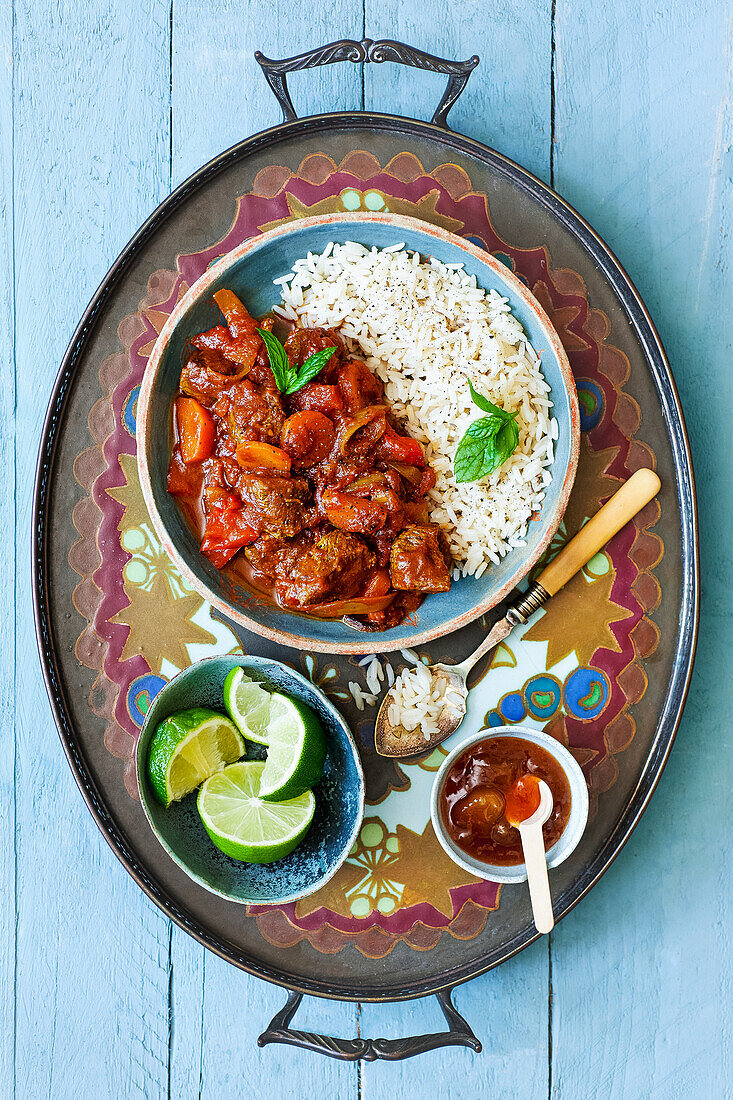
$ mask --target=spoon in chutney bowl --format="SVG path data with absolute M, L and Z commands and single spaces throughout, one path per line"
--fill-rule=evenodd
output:
M 519 779 L 506 797 L 504 813 L 507 821 L 519 831 L 526 870 L 534 923 L 539 932 L 545 934 L 550 932 L 555 925 L 551 899 L 543 831 L 543 826 L 553 810 L 553 796 L 548 784 L 532 775 L 528 775 Z
M 651 469 L 641 469 L 635 472 L 545 567 L 538 578 L 495 625 L 475 651 L 459 664 L 453 666 L 440 663 L 427 666 L 429 694 L 444 701 L 437 716 L 435 732 L 425 733 L 419 725 L 409 731 L 399 721 L 400 703 L 398 697 L 399 681 L 386 694 L 380 706 L 375 725 L 375 747 L 380 756 L 405 757 L 433 749 L 458 729 L 465 715 L 468 692 L 467 677 L 477 662 L 507 637 L 516 625 L 523 624 L 554 595 L 629 521 L 656 496 L 661 486 L 660 478 Z M 415 676 L 426 680 L 422 669 Z

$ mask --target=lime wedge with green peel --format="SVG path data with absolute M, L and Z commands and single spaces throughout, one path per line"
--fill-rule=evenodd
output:
M 266 765 L 260 761 L 233 763 L 208 779 L 202 786 L 198 796 L 197 805 L 202 822 L 213 843 L 228 856 L 249 863 L 270 863 L 282 858 L 290 853 L 303 838 L 312 821 L 315 809 L 315 798 L 310 790 L 296 798 L 276 803 L 263 801 L 260 796 L 260 781 Z
M 245 744 L 236 726 L 224 716 L 206 708 L 194 708 L 171 716 L 158 726 L 149 745 L 147 761 L 148 778 L 159 801 L 165 806 L 182 799 L 209 777 L 245 754 Z
M 260 744 L 267 745 L 267 730 L 270 720 L 271 694 L 259 684 L 251 680 L 241 667 L 233 667 L 224 681 L 223 695 L 225 707 L 230 717 L 245 738 Z
M 260 797 L 267 801 L 279 801 L 294 798 L 313 787 L 323 773 L 326 751 L 326 739 L 319 720 L 310 708 L 296 700 L 274 692 L 270 711 L 278 716 L 271 720 L 267 730 L 268 744 L 267 758 L 261 780 Z

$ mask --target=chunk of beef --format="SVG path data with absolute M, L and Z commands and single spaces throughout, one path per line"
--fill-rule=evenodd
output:
M 238 481 L 237 489 L 242 500 L 243 508 L 250 519 L 253 527 L 263 534 L 290 538 L 300 533 L 306 524 L 307 514 L 305 502 L 309 491 L 307 480 L 278 476 L 264 476 L 242 473 Z
M 306 531 L 295 538 L 289 539 L 276 536 L 264 535 L 245 548 L 245 554 L 257 571 L 271 578 L 285 578 L 301 555 L 305 553 L 316 537 L 312 532 Z
M 343 531 L 372 535 L 381 530 L 387 521 L 387 510 L 379 503 L 351 493 L 338 491 L 332 488 L 325 488 L 321 498 L 322 507 L 329 522 L 335 527 Z
M 330 380 L 331 373 L 335 370 L 345 354 L 343 341 L 339 334 L 332 329 L 324 328 L 296 328 L 290 334 L 286 340 L 284 345 L 290 364 L 299 367 L 311 356 L 317 352 L 333 346 L 336 350 L 319 377 L 323 380 Z
M 353 597 L 363 587 L 368 572 L 373 568 L 375 560 L 373 553 L 363 541 L 354 535 L 338 531 L 330 531 L 322 536 L 306 553 L 298 557 L 288 575 L 278 578 L 276 588 L 278 599 L 285 605 L 305 607 L 335 599 L 341 600 Z
M 188 495 L 195 498 L 200 493 L 203 477 L 201 464 L 186 464 L 182 457 L 179 444 L 176 444 L 171 456 L 167 478 L 167 486 L 168 492 L 174 495 Z
M 332 417 L 343 411 L 343 400 L 340 389 L 336 385 L 326 384 L 316 382 L 307 384 L 289 397 L 290 406 L 297 410 L 313 410 Z
M 192 357 L 184 366 L 181 373 L 180 386 L 181 392 L 187 396 L 194 397 L 207 407 L 211 407 L 231 384 L 231 380 L 226 373 L 212 369 L 199 359 Z
M 215 369 L 227 374 L 241 374 L 252 367 L 262 346 L 262 339 L 256 331 L 243 334 L 235 338 L 227 327 L 219 325 L 191 339 L 192 346 L 202 353 L 202 359 Z
M 262 340 L 259 352 L 252 366 L 249 376 L 252 381 L 266 386 L 271 389 L 277 390 L 277 388 L 272 371 L 266 346 Z M 273 318 L 265 318 L 258 327 L 266 331 L 272 331 L 273 325 Z
M 238 493 L 238 487 L 242 474 L 242 470 L 236 460 L 226 455 L 217 454 L 206 460 L 203 464 L 205 493 L 204 498 L 208 511 L 208 503 L 222 494 L 226 494 L 232 491 Z
M 440 530 L 434 525 L 409 524 L 397 537 L 393 543 L 390 558 L 390 569 L 392 584 L 395 589 L 417 591 L 425 593 L 449 591 L 451 584 L 451 576 L 440 541 Z
M 245 378 L 231 386 L 223 392 L 214 407 L 214 412 L 227 423 L 230 431 L 238 444 L 253 441 L 277 443 L 286 418 L 279 393 L 276 388 L 255 385 L 249 378 Z

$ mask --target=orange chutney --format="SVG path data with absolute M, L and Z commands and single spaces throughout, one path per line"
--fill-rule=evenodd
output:
M 510 821 L 520 822 L 533 814 L 539 804 L 538 779 L 546 782 L 553 794 L 553 808 L 542 830 L 546 850 L 553 846 L 562 834 L 568 822 L 571 806 L 571 793 L 568 780 L 562 767 L 546 749 L 520 737 L 490 737 L 467 748 L 455 761 L 445 777 L 440 798 L 442 818 L 449 836 L 460 849 L 473 858 L 490 864 L 510 866 L 524 862 L 519 831 Z

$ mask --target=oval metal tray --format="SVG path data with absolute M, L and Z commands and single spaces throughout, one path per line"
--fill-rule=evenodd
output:
M 476 691 L 471 716 L 478 722 L 530 721 L 567 741 L 586 771 L 592 798 L 592 821 L 578 850 L 552 877 L 558 918 L 582 898 L 624 845 L 659 779 L 680 719 L 693 662 L 698 612 L 698 564 L 694 481 L 681 409 L 664 350 L 643 303 L 621 266 L 588 224 L 549 188 L 505 157 L 440 125 L 476 62 L 444 62 L 393 43 L 338 43 L 282 63 L 259 59 L 290 120 L 247 139 L 203 167 L 154 211 L 111 268 L 72 337 L 51 401 L 40 450 L 35 499 L 34 557 L 37 633 L 48 690 L 65 751 L 87 804 L 116 855 L 154 902 L 194 937 L 239 967 L 295 991 L 351 1000 L 403 999 L 446 990 L 503 962 L 535 938 L 525 891 L 449 882 L 445 872 L 416 889 L 415 867 L 432 860 L 429 834 L 416 817 L 437 764 L 429 759 L 404 767 L 374 757 L 368 713 L 357 713 L 343 688 L 361 671 L 342 657 L 331 668 L 244 633 L 237 637 L 245 650 L 296 661 L 336 698 L 359 735 L 372 804 L 351 879 L 316 912 L 247 912 L 212 896 L 190 882 L 157 845 L 133 796 L 129 760 L 146 699 L 165 678 L 215 642 L 221 650 L 237 643 L 229 627 L 199 607 L 185 611 L 186 638 L 151 657 L 142 626 L 155 602 L 155 548 L 139 549 L 146 530 L 133 482 L 135 378 L 182 286 L 239 240 L 286 218 L 333 209 L 382 208 L 409 213 L 463 233 L 503 258 L 544 302 L 567 347 L 583 404 L 585 433 L 576 490 L 567 513 L 568 534 L 638 465 L 654 465 L 662 478 L 663 493 L 557 601 L 552 618 L 538 617 L 508 654 L 495 659 Z M 338 113 L 295 120 L 284 83 L 287 70 L 340 60 L 398 60 L 447 73 L 451 81 L 433 123 L 384 114 Z M 323 1051 L 339 1057 L 403 1057 L 414 1050 L 357 1045 Z M 450 637 L 450 654 L 468 653 L 487 627 L 484 622 Z M 262 1041 L 295 1041 L 286 1026 L 298 997 Z M 388 870 L 412 846 L 412 860 L 390 895 Z M 166 607 L 180 613 L 190 595 L 178 588 Z M 421 651 L 438 660 L 449 651 L 438 641 Z M 322 1050 L 321 1037 L 301 1037 L 301 1044 Z M 444 992 L 442 1005 L 450 1021 L 450 995 Z

